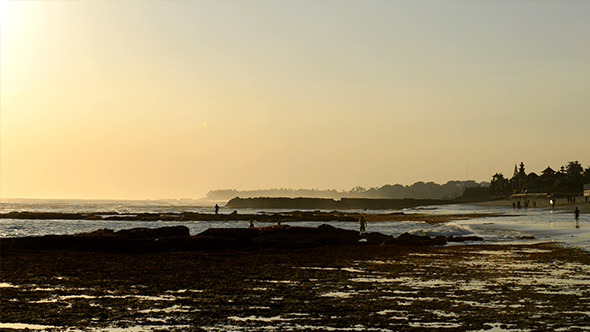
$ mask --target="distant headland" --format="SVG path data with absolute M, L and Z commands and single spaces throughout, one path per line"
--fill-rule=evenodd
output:
M 584 168 L 579 161 L 570 161 L 556 171 L 549 166 L 538 174 L 534 172 L 526 173 L 524 162 L 514 165 L 514 175 L 509 179 L 501 173 L 494 173 L 489 182 L 463 181 L 449 181 L 443 185 L 432 182 L 417 182 L 409 186 L 399 184 L 368 188 L 357 186 L 348 191 L 307 189 L 291 189 L 241 190 L 229 189 L 209 191 L 204 200 L 211 201 L 227 201 L 228 208 L 264 208 L 323 209 L 397 209 L 428 205 L 476 202 L 533 194 L 541 194 L 555 198 L 570 198 L 583 195 L 590 196 L 590 167 Z

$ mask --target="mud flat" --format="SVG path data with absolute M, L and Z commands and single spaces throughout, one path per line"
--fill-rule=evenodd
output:
M 590 255 L 586 252 L 545 244 L 521 245 L 402 246 L 365 244 L 361 245 L 329 245 L 295 249 L 271 247 L 254 250 L 226 249 L 148 253 L 112 253 L 65 250 L 3 250 L 1 255 L 0 298 L 0 329 L 28 329 L 64 330 L 68 328 L 96 330 L 119 328 L 166 331 L 252 331 L 265 330 L 288 331 L 330 331 L 497 330 L 573 331 L 586 329 L 590 324 Z

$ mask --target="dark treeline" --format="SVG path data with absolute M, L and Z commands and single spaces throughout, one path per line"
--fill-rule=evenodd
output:
M 494 174 L 490 186 L 491 194 L 498 196 L 508 196 L 512 194 L 537 193 L 545 193 L 557 196 L 566 196 L 581 195 L 585 184 L 590 184 L 590 167 L 585 168 L 577 161 L 571 161 L 565 166 L 556 171 L 549 167 L 543 170 L 538 174 L 534 172 L 527 173 L 523 162 L 515 166 L 512 178 L 507 178 L 501 173 Z
M 399 199 L 409 198 L 420 199 L 453 199 L 462 196 L 466 187 L 488 187 L 489 183 L 480 183 L 471 181 L 450 181 L 442 185 L 431 182 L 418 182 L 408 186 L 397 184 L 371 188 L 356 187 L 348 191 L 308 189 L 289 189 L 245 190 L 241 191 L 233 189 L 221 190 L 213 190 L 208 193 L 206 199 L 213 200 L 227 200 L 237 197 L 245 198 L 262 197 L 289 197 L 330 198 L 334 199 L 349 198 L 366 198 Z

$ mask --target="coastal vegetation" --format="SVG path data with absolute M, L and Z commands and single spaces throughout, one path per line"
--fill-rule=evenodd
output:
M 544 193 L 558 197 L 574 196 L 581 195 L 585 184 L 590 184 L 590 167 L 583 168 L 579 161 L 569 161 L 566 166 L 562 166 L 556 171 L 549 166 L 538 174 L 534 172 L 527 173 L 523 162 L 514 166 L 514 172 L 512 178 L 507 178 L 501 173 L 497 173 L 493 175 L 490 186 L 490 191 L 493 196 L 508 196 L 513 194 Z
M 485 182 L 479 183 L 470 179 L 469 181 L 449 181 L 442 185 L 431 182 L 424 182 L 420 181 L 408 186 L 399 184 L 392 185 L 388 184 L 380 187 L 365 188 L 360 186 L 355 187 L 348 191 L 309 189 L 289 189 L 285 188 L 261 190 L 237 190 L 233 189 L 217 190 L 213 190 L 208 193 L 206 199 L 214 201 L 220 201 L 227 200 L 237 197 L 245 198 L 262 197 L 289 197 L 330 198 L 334 199 L 349 198 L 401 199 L 407 198 L 422 199 L 439 199 L 443 200 L 454 199 L 462 196 L 465 188 L 472 187 L 486 187 L 490 184 Z
M 292 189 L 284 188 L 276 189 L 248 190 L 225 189 L 209 191 L 204 200 L 217 201 L 227 201 L 237 197 L 244 198 L 256 198 L 260 197 L 271 198 L 319 198 L 339 200 L 345 198 L 386 199 L 420 199 L 451 200 L 463 197 L 472 198 L 476 197 L 481 198 L 505 197 L 514 194 L 537 193 L 544 193 L 558 197 L 573 197 L 582 194 L 585 183 L 590 185 L 590 166 L 584 168 L 579 161 L 571 161 L 557 170 L 553 170 L 550 166 L 538 173 L 533 172 L 527 173 L 524 162 L 514 166 L 514 174 L 509 178 L 501 173 L 495 173 L 492 177 L 490 182 L 477 182 L 472 180 L 460 181 L 449 181 L 442 185 L 437 183 L 420 181 L 411 185 L 387 184 L 380 187 L 365 188 L 360 186 L 355 187 L 347 191 L 311 189 Z

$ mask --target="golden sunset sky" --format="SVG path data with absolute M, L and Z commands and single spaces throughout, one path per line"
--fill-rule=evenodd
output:
M 116 1 L 1 1 L 0 6 L 1 198 L 200 198 L 213 189 L 313 188 L 347 190 L 355 186 L 373 187 L 388 184 L 472 179 L 485 182 L 497 171 L 511 177 L 514 164 L 523 161 L 527 171 L 539 172 L 549 165 L 556 169 L 574 159 L 590 167 L 590 1 Z

